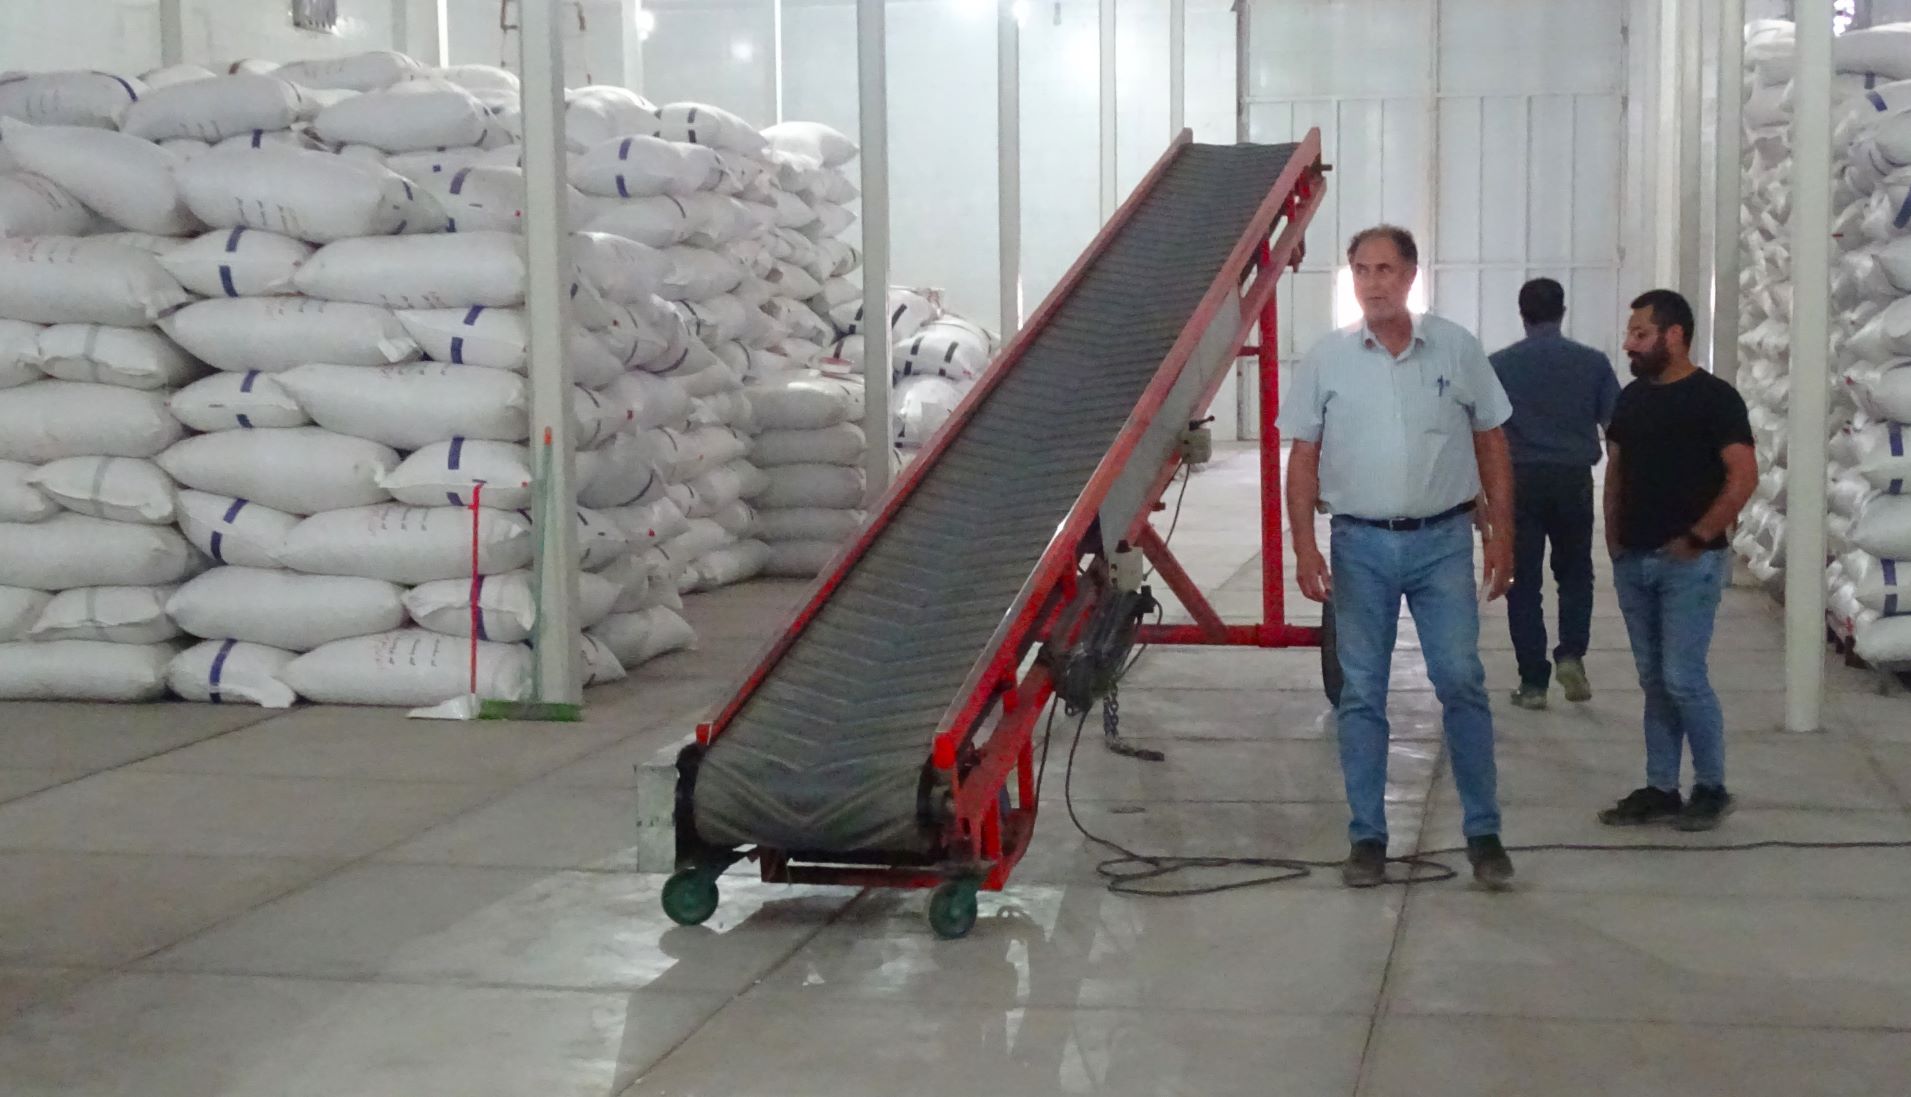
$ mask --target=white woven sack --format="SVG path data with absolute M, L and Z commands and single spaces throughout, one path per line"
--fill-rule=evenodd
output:
M 755 524 L 756 512 L 747 502 L 739 499 L 720 508 L 709 517 L 731 535 L 740 540 L 749 539 Z
M 616 508 L 653 501 L 661 495 L 667 483 L 666 476 L 656 463 L 656 449 L 634 435 L 620 434 L 595 453 L 595 460 L 587 476 L 580 468 L 578 498 L 583 505 L 595 508 Z
M 166 609 L 185 632 L 208 639 L 235 639 L 293 651 L 308 651 L 334 640 L 400 628 L 407 621 L 402 602 L 402 587 L 375 579 L 327 575 L 307 575 L 279 569 L 230 566 L 212 569 L 183 586 L 170 598 Z
M 749 392 L 757 425 L 764 430 L 816 430 L 862 418 L 863 394 L 861 384 L 817 374 L 800 374 L 774 380 Z
M 80 239 L 48 237 L 38 240 L 0 240 L 0 316 L 37 323 L 92 323 L 128 327 L 142 327 L 193 299 L 152 255 L 122 246 L 90 244 Z
M 860 152 L 852 140 L 833 128 L 818 123 L 800 122 L 786 122 L 767 128 L 762 134 L 776 150 L 809 158 L 828 168 L 839 168 L 855 160 Z
M 710 192 L 702 192 L 680 198 L 688 219 L 690 230 L 687 240 L 705 247 L 719 247 L 772 228 L 773 216 L 768 210 L 753 210 L 750 205 L 734 198 Z
M 713 590 L 754 579 L 762 574 L 768 565 L 771 555 L 771 547 L 759 541 L 745 540 L 719 549 L 705 555 L 691 565 L 687 578 L 692 590 L 700 592 Z
M 416 360 L 422 352 L 389 309 L 368 305 L 287 297 L 207 300 L 186 307 L 160 321 L 162 330 L 191 354 L 218 369 L 236 372 L 259 371 L 276 374 L 307 363 L 365 366 L 381 366 Z
M 990 341 L 986 333 L 966 322 L 943 319 L 925 325 L 915 336 L 896 347 L 895 369 L 902 376 L 936 376 L 959 382 L 973 381 L 988 368 L 991 355 Z
M 483 144 L 492 120 L 489 111 L 471 92 L 448 82 L 422 79 L 411 80 L 341 101 L 320 111 L 312 123 L 313 131 L 326 142 L 370 145 L 392 154 Z
M 171 479 L 154 463 L 145 459 L 101 457 L 65 458 L 40 467 L 25 480 L 65 509 L 81 514 L 121 522 L 161 525 L 172 524 L 176 511 L 176 493 Z
M 429 70 L 429 75 L 458 85 L 474 92 L 498 92 L 516 95 L 521 91 L 521 83 L 515 74 L 501 67 L 482 64 L 464 64 Z
M 48 180 L 109 221 L 135 231 L 166 236 L 185 235 L 199 230 L 200 224 L 181 199 L 173 173 L 180 161 L 176 155 L 145 140 L 108 130 L 82 126 L 35 126 L 13 119 L 0 119 L 0 135 L 8 152 L 24 170 Z
M 837 545 L 858 534 L 866 518 L 865 511 L 849 509 L 802 508 L 757 509 L 749 535 L 756 539 L 771 543 L 791 541 L 826 541 Z
M 1911 23 L 1892 23 L 1869 28 L 1849 30 L 1833 40 L 1833 65 L 1835 70 L 1842 73 L 1872 74 L 1878 77 L 1894 80 L 1911 79 Z
M 634 135 L 654 136 L 658 131 L 655 106 L 635 93 L 621 87 L 594 85 L 574 89 L 567 94 L 566 137 L 571 149 L 584 150 L 616 138 Z
M 22 640 L 54 596 L 50 593 L 9 586 L 0 586 L 0 644 Z
M 44 329 L 40 325 L 0 318 L 0 391 L 44 379 L 45 376 L 37 366 L 39 333 Z
M 865 448 L 863 431 L 857 424 L 845 422 L 834 426 L 811 430 L 784 430 L 764 431 L 754 438 L 750 455 L 751 462 L 762 468 L 795 464 L 825 464 L 860 465 Z
M 613 352 L 632 368 L 640 368 L 653 374 L 686 376 L 704 368 L 713 357 L 692 334 L 682 318 L 672 306 L 657 297 L 627 304 L 611 306 L 612 321 L 598 333 Z
M 453 437 L 513 442 L 528 438 L 528 393 L 524 377 L 504 371 L 428 362 L 377 368 L 323 365 L 303 366 L 277 376 L 280 383 L 319 425 L 338 433 L 371 440 L 408 452 Z
M 180 422 L 195 431 L 212 432 L 237 429 L 286 428 L 308 425 L 311 421 L 291 395 L 284 390 L 272 376 L 255 370 L 244 373 L 219 372 L 194 383 L 168 397 L 167 408 Z
M 275 148 L 252 151 L 221 151 L 198 157 L 181 166 L 177 173 L 182 192 L 194 213 L 211 226 L 227 228 L 246 227 L 265 230 L 320 244 L 351 238 L 440 231 L 447 225 L 444 212 L 433 199 L 403 177 L 377 164 L 322 152 Z
M 932 376 L 908 378 L 896 388 L 898 407 L 896 417 L 899 445 L 922 447 L 952 417 L 964 394 L 963 388 L 952 381 Z
M 692 520 L 714 519 L 720 511 L 743 498 L 745 484 L 749 483 L 760 488 L 765 486 L 760 479 L 762 475 L 752 466 L 740 462 L 735 465 L 727 465 L 706 471 L 682 485 L 687 495 L 686 516 Z M 739 536 L 748 530 L 746 526 L 744 530 L 729 530 L 733 534 Z M 753 481 L 745 477 L 759 477 Z
M 764 135 L 735 114 L 716 107 L 695 103 L 675 103 L 657 109 L 658 135 L 665 139 L 763 158 L 769 152 L 769 144 Z
M 474 582 L 468 579 L 443 580 L 416 586 L 403 597 L 406 609 L 415 624 L 434 632 L 454 637 L 469 637 L 473 631 L 472 598 L 477 593 L 479 639 L 504 643 L 529 641 L 535 628 L 537 607 L 536 579 L 532 571 L 522 570 L 501 575 L 480 577 Z M 597 574 L 582 571 L 579 576 L 578 625 L 587 629 L 608 617 L 621 591 L 617 584 Z
M 1898 362 L 1869 374 L 1865 379 L 1864 394 L 1869 408 L 1876 414 L 1900 422 L 1911 422 L 1911 367 L 1911 362 Z
M 637 371 L 624 374 L 603 389 L 602 394 L 631 412 L 630 429 L 637 430 L 683 425 L 688 422 L 692 408 L 692 401 L 682 384 L 673 378 Z
M 178 516 L 181 530 L 194 546 L 220 564 L 265 568 L 281 567 L 280 552 L 286 535 L 301 521 L 300 517 L 247 500 L 192 490 L 178 491 Z
M 842 549 L 841 543 L 833 540 L 791 540 L 769 543 L 770 555 L 764 570 L 765 575 L 784 578 L 809 578 L 819 575 L 831 564 Z
M 35 74 L 13 74 L 0 76 L 0 117 L 17 118 L 36 125 L 68 125 L 112 129 L 116 127 L 123 112 L 150 89 L 143 81 L 100 72 L 84 71 L 64 71 Z
M 380 478 L 399 464 L 399 454 L 387 445 L 314 427 L 291 428 L 227 431 L 185 439 L 160 455 L 157 463 L 180 484 L 200 491 L 246 499 L 292 514 L 306 515 L 387 501 L 390 495 L 378 485 Z
M 579 232 L 572 235 L 572 255 L 584 278 L 598 289 L 607 301 L 625 305 L 648 301 L 654 297 L 671 268 L 668 260 L 661 251 L 624 236 L 598 232 Z
M 157 644 L 180 636 L 180 630 L 166 613 L 165 603 L 176 587 L 108 586 L 71 589 L 54 596 L 29 631 L 28 638 L 38 641 L 87 640 L 123 644 Z
M 519 167 L 476 164 L 457 168 L 446 173 L 423 176 L 417 181 L 420 188 L 432 198 L 445 213 L 448 231 L 458 233 L 485 231 L 522 232 L 526 194 L 523 172 Z M 574 229 L 581 228 L 596 217 L 597 207 L 593 200 L 573 189 L 568 192 L 566 207 L 567 222 Z
M 336 641 L 292 661 L 279 676 L 301 697 L 317 703 L 424 707 L 467 695 L 470 688 L 470 641 L 416 629 L 402 630 Z M 531 679 L 532 653 L 525 645 L 478 642 L 477 692 L 481 698 L 512 701 L 524 699 Z
M 630 540 L 616 522 L 602 512 L 580 506 L 576 512 L 580 566 L 586 570 L 601 570 L 632 551 Z
M 399 502 L 417 506 L 440 507 L 469 507 L 473 501 L 475 487 L 483 486 L 474 496 L 481 507 L 509 510 L 525 509 L 533 503 L 532 478 L 528 447 L 516 443 L 460 438 L 420 448 L 378 481 Z
M 1911 562 L 1896 560 L 1881 560 L 1871 554 L 1860 551 L 1842 555 L 1834 567 L 1842 567 L 1842 578 L 1851 585 L 1854 596 L 1861 605 L 1885 616 L 1899 616 L 1911 612 Z
M 0 459 L 38 464 L 73 456 L 153 457 L 186 435 L 184 428 L 167 411 L 163 395 L 115 386 L 48 380 L 7 389 L 0 396 Z
M 293 281 L 299 292 L 321 299 L 387 306 L 396 309 L 434 309 L 477 306 L 510 307 L 523 304 L 527 277 L 522 238 L 502 232 L 462 232 L 418 237 L 376 237 L 340 241 L 321 248 L 299 271 Z
M 36 472 L 36 466 L 22 462 L 0 460 L 0 523 L 28 523 L 41 521 L 60 512 L 63 508 L 40 490 L 30 479 Z
M 276 70 L 276 76 L 306 88 L 369 91 L 382 89 L 420 74 L 424 68 L 419 62 L 404 54 L 390 51 L 370 51 L 347 56 L 294 62 Z
M 1868 322 L 1849 340 L 1847 347 L 1867 360 L 1879 364 L 1885 364 L 1911 355 L 1911 298 L 1904 298 L 1893 303 L 1877 316 Z
M 447 180 L 461 170 L 482 165 L 487 154 L 484 150 L 473 148 L 454 148 L 391 155 L 384 160 L 384 167 L 418 185 L 434 183 L 441 189 Z
M 266 296 L 291 292 L 293 276 L 314 251 L 313 246 L 284 235 L 241 227 L 206 234 L 160 258 L 161 264 L 186 288 L 205 297 Z
M 926 297 L 909 290 L 891 289 L 888 299 L 891 336 L 893 342 L 901 342 L 910 339 L 925 325 L 939 317 L 939 311 Z M 832 312 L 831 319 L 841 335 L 863 334 L 863 303 L 859 300 L 841 307 Z
M 654 248 L 665 248 L 688 241 L 697 227 L 683 199 L 667 195 L 663 196 L 603 203 L 598 209 L 595 216 L 583 227 L 585 231 L 604 233 L 621 236 Z
M 174 528 L 125 523 L 66 513 L 32 524 L 0 525 L 0 573 L 11 586 L 50 591 L 97 586 L 156 586 L 180 582 L 201 570 L 204 560 Z
M 269 709 L 289 709 L 297 700 L 295 693 L 278 676 L 297 654 L 285 650 L 233 640 L 209 640 L 178 654 L 167 667 L 167 685 L 173 693 L 186 700 L 203 703 L 249 703 Z
M 71 640 L 0 645 L 0 700 L 25 700 L 119 702 L 150 702 L 163 698 L 166 686 L 166 668 L 179 648 L 173 643 L 140 645 Z
M 696 640 L 694 630 L 676 611 L 661 606 L 632 613 L 616 613 L 591 630 L 590 635 L 604 643 L 626 669 L 633 669 L 663 655 L 691 648 Z
M 667 262 L 667 271 L 656 293 L 667 301 L 702 301 L 718 295 L 732 293 L 742 282 L 747 273 L 740 264 L 723 253 L 699 248 L 679 246 L 664 250 L 663 255 Z
M 825 290 L 824 283 L 809 272 L 788 262 L 774 262 L 766 280 L 777 295 L 793 301 L 809 301 L 822 295 Z
M 572 185 L 587 194 L 608 198 L 630 199 L 670 195 L 690 195 L 714 186 L 720 172 L 720 161 L 711 150 L 642 135 L 633 134 L 590 145 L 570 161 L 569 176 Z
M 531 521 L 521 513 L 481 509 L 475 515 L 466 508 L 383 504 L 321 513 L 305 520 L 286 537 L 280 556 L 288 567 L 311 574 L 355 576 L 411 584 L 471 575 L 475 520 L 478 574 L 495 574 L 528 566 L 533 552 Z
M 122 132 L 154 142 L 175 138 L 194 138 L 214 143 L 252 130 L 287 130 L 299 117 L 305 105 L 298 89 L 284 80 L 262 74 L 236 74 L 153 89 L 127 108 L 119 120 Z
M 1868 502 L 1862 515 L 1853 526 L 1850 538 L 1855 545 L 1879 559 L 1911 559 L 1911 495 L 1879 495 Z
M 1854 632 L 1854 645 L 1859 656 L 1875 666 L 1893 667 L 1911 660 L 1911 617 L 1889 617 L 1875 620 L 1867 620 L 1857 626 Z
M 865 481 L 862 469 L 831 465 L 806 465 L 800 464 L 767 469 L 771 487 L 754 501 L 760 509 L 801 508 L 852 509 L 862 506 L 865 490 Z
M 159 332 L 149 328 L 127 328 L 88 324 L 57 324 L 42 330 L 37 345 L 38 367 L 46 376 L 59 380 L 110 385 L 142 390 L 153 390 L 183 385 L 205 375 L 207 369 Z
M 642 551 L 661 546 L 686 532 L 689 527 L 689 519 L 677 501 L 667 496 L 661 496 L 649 502 L 605 509 L 601 513 L 615 523 L 636 550 Z
M 1911 477 L 1911 439 L 1906 438 L 1911 429 L 1899 423 L 1878 423 L 1852 432 L 1850 453 L 1855 470 L 1876 489 L 1894 495 L 1903 495 Z
M 730 294 L 719 294 L 702 300 L 677 302 L 676 306 L 686 317 L 693 332 L 708 345 L 734 341 L 757 341 L 772 333 L 768 319 L 761 310 Z
M 467 308 L 398 310 L 397 319 L 411 337 L 433 361 L 525 373 L 527 369 L 529 337 L 528 323 L 522 309 L 474 307 Z M 625 363 L 597 334 L 576 325 L 567 337 L 567 351 L 575 383 L 588 387 L 601 387 L 624 375 Z

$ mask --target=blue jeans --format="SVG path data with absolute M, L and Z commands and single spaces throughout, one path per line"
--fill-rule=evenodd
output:
M 1590 469 L 1582 466 L 1516 465 L 1515 581 L 1506 598 L 1509 626 L 1522 685 L 1545 690 L 1550 684 L 1553 666 L 1547 658 L 1547 630 L 1544 612 L 1544 558 L 1550 541 L 1552 570 L 1559 596 L 1559 642 L 1552 654 L 1553 661 L 1583 658 L 1589 648 L 1594 596 L 1593 540 L 1593 482 Z
M 1345 680 L 1337 713 L 1338 741 L 1346 793 L 1352 815 L 1349 839 L 1387 841 L 1385 798 L 1390 730 L 1386 709 L 1402 597 L 1414 617 L 1429 674 L 1442 707 L 1444 728 L 1455 783 L 1464 809 L 1464 834 L 1470 838 L 1500 833 L 1493 724 L 1478 645 L 1479 615 L 1475 580 L 1472 525 L 1462 516 L 1419 530 L 1399 533 L 1338 518 L 1333 521 L 1331 560 L 1339 654 Z
M 1627 550 L 1615 558 L 1616 587 L 1644 693 L 1644 729 L 1647 785 L 1670 792 L 1680 788 L 1682 745 L 1690 747 L 1697 784 L 1724 787 L 1724 721 L 1720 703 L 1709 681 L 1708 658 L 1717 611 L 1730 568 L 1724 550 L 1709 551 L 1687 563 L 1662 553 Z

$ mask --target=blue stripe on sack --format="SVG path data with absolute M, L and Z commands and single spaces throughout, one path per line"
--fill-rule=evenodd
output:
M 1894 588 L 1898 586 L 1896 560 L 1881 560 L 1884 581 L 1886 586 Z
M 618 197 L 627 199 L 631 197 L 627 189 L 625 176 L 621 173 L 616 176 L 616 184 Z
M 1874 91 L 1869 93 L 1867 97 L 1874 107 L 1877 112 L 1885 112 L 1888 108 L 1887 103 L 1881 95 Z
M 451 217 L 447 217 L 447 233 L 455 233 L 458 231 L 456 218 Z
M 253 391 L 253 386 L 261 371 L 255 370 L 251 370 L 246 373 L 242 381 L 240 388 L 241 393 L 249 393 Z
M 219 269 L 221 285 L 223 291 L 227 297 L 234 298 L 240 297 L 233 280 L 232 270 L 231 266 L 222 264 Z
M 223 532 L 215 531 L 211 536 L 209 545 L 210 555 L 218 562 L 222 564 L 227 563 L 222 553 Z
M 111 73 L 99 72 L 95 74 L 104 76 L 117 82 L 127 93 L 131 101 L 137 102 L 139 98 L 138 94 L 129 81 L 122 77 Z
M 1876 87 L 1877 74 L 1874 72 L 1866 72 L 1864 75 L 1865 87 L 1868 91 Z
M 474 585 L 472 597 L 475 611 L 474 616 L 478 640 L 489 641 L 488 631 L 484 628 L 484 617 L 481 605 L 481 598 L 485 580 L 485 576 L 478 576 Z
M 450 346 L 451 364 L 464 364 L 463 359 L 463 347 L 464 341 L 463 337 L 453 337 Z
M 210 698 L 213 704 L 223 703 L 220 687 L 225 663 L 238 641 L 229 638 L 221 646 L 212 663 L 209 676 Z
M 411 184 L 407 181 L 401 181 L 405 191 L 407 201 L 411 201 L 415 200 L 415 195 Z
M 1891 617 L 1900 615 L 1899 595 L 1891 594 L 1885 598 L 1884 612 L 1884 616 Z
M 232 522 L 248 503 L 248 500 L 241 498 L 235 498 L 225 513 L 222 520 L 228 523 Z
M 1895 495 L 1904 495 L 1904 480 L 1900 478 L 1892 480 L 1886 494 Z
M 392 235 L 402 235 L 408 225 L 408 219 L 400 221 L 393 231 Z
M 242 413 L 236 414 L 236 420 L 240 428 L 245 429 L 254 429 L 248 415 Z
M 245 227 L 237 227 L 229 234 L 224 250 L 228 253 L 236 253 L 243 234 L 247 231 Z
M 459 170 L 454 176 L 449 188 L 449 193 L 456 195 L 461 194 L 463 186 L 471 170 L 468 166 Z
M 1895 226 L 1901 229 L 1911 225 L 1911 190 L 1907 190 L 1906 198 L 1900 208 L 1894 221 Z
M 463 326 L 473 326 L 485 310 L 485 306 L 473 306 L 466 314 L 462 322 Z
M 454 437 L 450 442 L 447 466 L 448 470 L 456 470 L 460 469 L 462 449 L 465 439 L 461 437 Z
M 621 161 L 628 161 L 629 154 L 634 142 L 634 138 L 630 137 L 626 137 L 621 141 L 617 158 Z
M 447 492 L 447 497 L 450 505 L 456 507 L 461 507 L 465 506 L 464 502 L 459 494 L 454 492 Z
M 1890 444 L 1891 453 L 1893 457 L 1904 457 L 1904 450 L 1903 429 L 1901 424 L 1893 423 L 1890 427 L 1888 433 Z
M 262 146 L 263 130 L 259 129 L 254 129 L 251 135 L 250 146 L 254 149 L 260 149 Z

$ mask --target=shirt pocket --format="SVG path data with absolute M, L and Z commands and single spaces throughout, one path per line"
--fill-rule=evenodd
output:
M 1443 366 L 1428 366 L 1409 371 L 1399 381 L 1403 425 L 1409 435 L 1426 434 L 1450 435 L 1465 433 L 1469 420 L 1468 413 L 1461 401 L 1453 371 Z

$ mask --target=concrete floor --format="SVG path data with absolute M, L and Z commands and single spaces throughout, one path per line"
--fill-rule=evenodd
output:
M 921 896 L 731 884 L 710 927 L 673 928 L 658 910 L 659 879 L 630 873 L 632 765 L 687 728 L 745 662 L 801 588 L 762 583 L 699 600 L 702 652 L 667 659 L 600 693 L 582 726 L 446 725 L 364 710 L 0 705 L 0 1091 L 11 1097 L 610 1097 L 626 1093 L 767 1097 L 933 1094 L 1446 1095 L 1872 1095 L 1904 1092 L 1911 1040 L 1911 853 L 1528 854 L 1516 893 L 1486 896 L 1454 882 L 1346 893 L 1332 877 L 1175 902 L 1112 897 L 1097 884 L 1092 851 L 1051 797 L 1034 852 L 967 941 L 936 942 L 920 920 Z M 1310 653 L 1153 652 L 1123 690 L 1126 732 L 1169 753 L 1152 767 L 1084 745 L 1074 785 L 1085 823 L 1153 851 L 1340 857 L 1346 846 L 1331 728 Z M 1911 700 L 1876 696 L 1876 681 L 1838 666 L 1825 734 L 1783 735 L 1779 625 L 1763 594 L 1732 592 L 1713 661 L 1731 724 L 1731 779 L 1744 807 L 1711 841 L 1911 839 Z M 1602 589 L 1590 666 L 1599 698 L 1542 714 L 1499 712 L 1508 842 L 1654 840 L 1670 832 L 1612 834 L 1592 822 L 1595 810 L 1640 783 L 1639 700 L 1615 604 Z M 1228 611 L 1257 605 L 1252 459 L 1237 452 L 1196 479 L 1174 545 Z M 1453 845 L 1459 824 L 1423 668 L 1405 647 L 1396 673 L 1395 852 Z M 1498 608 L 1484 628 L 1497 704 L 1515 676 Z

